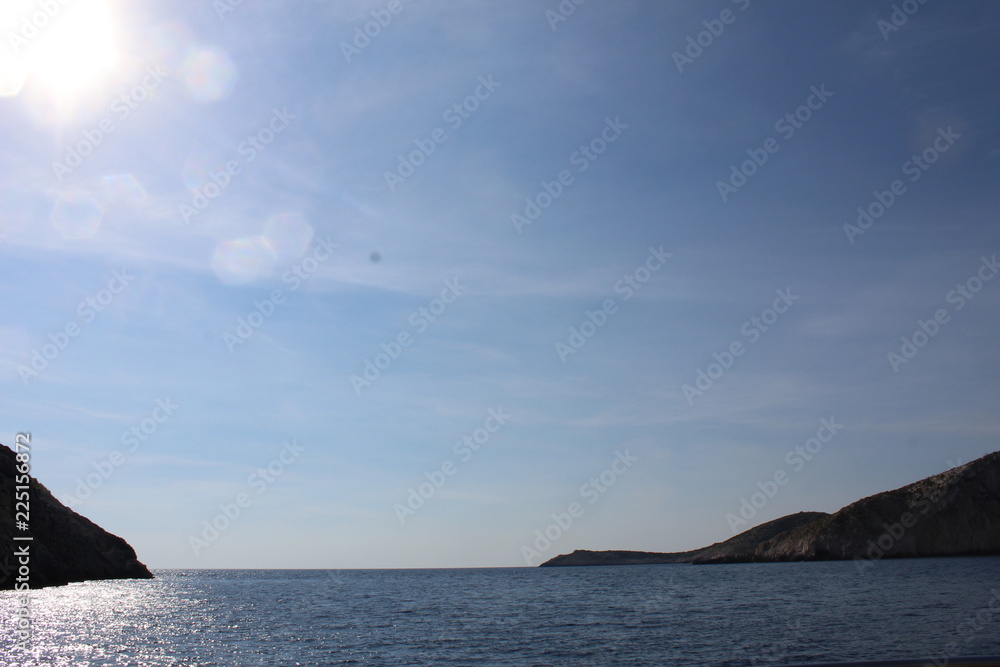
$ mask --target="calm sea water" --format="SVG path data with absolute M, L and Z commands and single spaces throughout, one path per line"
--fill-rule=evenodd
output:
M 11 632 L 15 593 L 0 594 L 0 658 L 3 665 L 477 665 L 778 665 L 784 663 L 942 656 L 953 642 L 957 655 L 1000 654 L 1000 600 L 1000 563 L 1000 558 L 881 561 L 863 575 L 849 562 L 706 566 L 681 565 L 530 569 L 304 571 L 300 570 L 158 570 L 154 581 L 93 582 L 32 592 L 33 639 L 27 653 L 15 646 Z

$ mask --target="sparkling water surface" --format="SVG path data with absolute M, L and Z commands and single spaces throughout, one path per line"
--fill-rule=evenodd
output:
M 852 562 L 791 563 L 705 566 L 677 565 L 609 567 L 422 570 L 159 570 L 156 579 L 83 583 L 31 592 L 33 636 L 27 651 L 15 645 L 12 631 L 16 592 L 0 593 L 0 613 L 5 629 L 0 640 L 0 665 L 221 665 L 708 665 L 729 666 L 944 656 L 951 646 L 954 655 L 1000 654 L 1000 557 L 880 561 L 863 572 Z

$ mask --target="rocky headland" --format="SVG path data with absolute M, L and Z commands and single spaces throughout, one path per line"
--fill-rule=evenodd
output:
M 767 522 L 724 541 L 693 551 L 670 553 L 578 550 L 543 562 L 540 567 L 587 565 L 611 565 L 689 563 L 701 564 L 822 560 L 855 560 L 866 567 L 883 558 L 1000 555 L 1000 452 L 994 452 L 979 459 L 897 489 L 876 494 L 857 501 L 832 514 L 817 512 L 802 512 Z
M 16 508 L 15 488 L 17 484 L 18 466 L 14 451 L 0 443 L 0 589 L 14 589 L 18 581 L 21 556 L 16 554 L 28 545 L 28 583 L 31 589 L 97 579 L 153 578 L 151 572 L 139 561 L 133 548 L 121 538 L 111 534 L 62 504 L 34 477 L 29 478 L 29 528 L 27 532 L 16 530 L 15 509 L 24 510 L 23 506 Z M 32 541 L 14 541 L 15 536 L 32 536 Z

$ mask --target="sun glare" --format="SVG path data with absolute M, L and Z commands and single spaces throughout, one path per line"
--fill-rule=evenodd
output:
M 37 85 L 57 97 L 63 98 L 77 94 L 111 72 L 117 62 L 115 25 L 110 9 L 104 0 L 51 0 L 47 2 L 31 3 L 26 11 L 19 12 L 15 21 L 6 21 L 11 29 L 7 36 L 15 60 L 8 62 L 12 72 L 0 79 L 20 80 L 23 84 Z M 9 95 L 10 91 L 11 83 L 6 83 Z

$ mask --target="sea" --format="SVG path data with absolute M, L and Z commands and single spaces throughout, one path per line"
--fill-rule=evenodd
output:
M 950 655 L 1000 655 L 1000 557 L 843 562 L 535 568 L 384 570 L 158 570 L 155 579 L 88 582 L 30 592 L 30 638 L 18 645 L 14 632 L 19 592 L 0 593 L 0 664 L 8 666 L 167 666 L 472 665 L 477 667 L 551 665 L 685 665 L 714 666 L 773 665 L 912 658 L 943 661 Z

